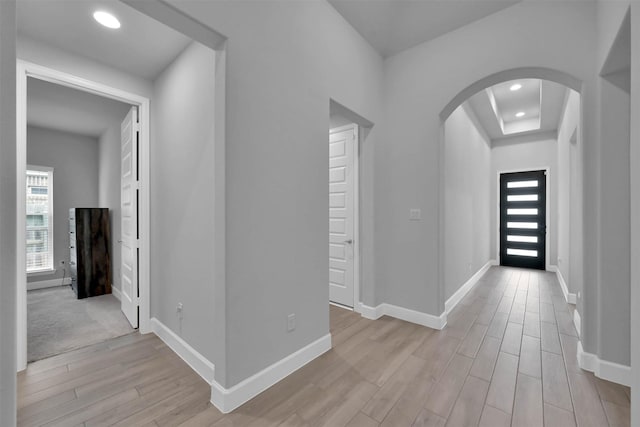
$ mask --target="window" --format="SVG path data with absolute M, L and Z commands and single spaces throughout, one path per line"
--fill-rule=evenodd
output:
M 52 193 L 53 185 L 53 168 L 34 166 L 27 166 L 26 187 L 26 247 L 27 273 L 47 271 L 53 270 L 53 197 Z

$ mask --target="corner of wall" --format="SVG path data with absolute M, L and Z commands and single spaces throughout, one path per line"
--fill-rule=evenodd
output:
M 262 392 L 323 354 L 332 348 L 331 339 L 331 335 L 327 334 L 303 348 L 286 357 L 230 388 L 226 388 L 222 386 L 214 380 L 210 381 L 211 387 L 211 403 L 223 413 L 229 413 Z
M 631 386 L 631 367 L 603 360 L 594 354 L 585 352 L 582 346 L 582 342 L 578 340 L 577 353 L 577 358 L 579 367 L 584 370 L 591 372 L 599 378 L 626 386 Z
M 169 347 L 203 379 L 209 384 L 213 384 L 214 380 L 215 368 L 214 364 L 207 359 L 155 317 L 150 320 L 150 330 L 157 336 Z

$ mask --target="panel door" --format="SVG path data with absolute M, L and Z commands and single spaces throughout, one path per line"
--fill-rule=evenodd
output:
M 546 176 L 545 171 L 533 171 L 529 172 L 506 173 L 500 175 L 500 264 L 506 266 L 540 269 L 545 270 L 546 218 Z
M 354 175 L 355 149 L 357 126 L 352 126 L 339 128 L 330 132 L 329 155 L 329 288 L 330 301 L 350 307 L 354 304 Z
M 121 125 L 121 235 L 120 239 L 121 249 L 121 309 L 134 329 L 138 327 L 138 309 L 139 305 L 138 284 L 138 258 L 137 179 L 137 134 L 138 130 L 137 117 L 137 106 L 132 108 Z

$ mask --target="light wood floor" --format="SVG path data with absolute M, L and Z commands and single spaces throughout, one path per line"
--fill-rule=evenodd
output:
M 221 415 L 209 402 L 210 388 L 155 336 L 130 335 L 34 363 L 18 376 L 19 425 L 230 426 L 343 426 L 358 427 L 381 426 L 581 426 L 629 426 L 629 389 L 599 379 L 577 367 L 575 358 L 577 342 L 570 306 L 565 303 L 554 275 L 530 270 L 492 268 L 449 317 L 449 325 L 441 332 L 387 317 L 372 322 L 346 310 L 331 306 L 331 329 L 335 348 L 228 415 Z

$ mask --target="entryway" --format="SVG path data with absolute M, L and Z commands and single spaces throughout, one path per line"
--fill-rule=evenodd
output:
M 500 265 L 545 270 L 546 248 L 546 170 L 505 173 L 500 174 Z
M 62 223 L 48 229 L 45 241 L 50 256 L 42 271 L 52 273 L 51 289 L 32 290 L 34 282 L 26 283 L 26 274 L 20 276 L 18 286 L 18 368 L 23 370 L 28 362 L 129 333 L 148 324 L 149 302 L 148 274 L 144 266 L 148 264 L 148 217 L 149 99 L 83 79 L 60 71 L 19 60 L 18 73 L 18 187 L 45 191 L 43 186 L 27 185 L 26 161 L 32 162 L 31 145 L 40 132 L 43 140 L 59 139 L 61 144 L 74 144 L 69 156 L 87 146 L 94 146 L 84 158 L 75 160 L 62 155 L 34 157 L 40 162 L 58 162 L 56 171 L 58 190 L 54 196 L 52 185 L 46 188 L 47 197 L 53 198 L 48 211 L 49 222 L 57 221 Z M 89 126 L 89 116 L 97 119 L 110 112 L 98 137 L 74 128 L 64 129 L 33 128 L 33 115 L 27 112 L 27 83 L 32 96 L 36 87 L 47 85 L 43 90 L 57 100 L 57 105 L 66 113 L 55 122 L 73 122 L 72 114 L 79 114 L 75 121 Z M 24 264 L 27 239 L 18 235 L 19 266 Z M 33 218 L 18 214 L 18 229 L 27 229 L 25 222 Z M 25 207 L 30 199 L 21 190 L 18 206 Z M 63 245 L 54 253 L 54 230 L 58 233 L 55 241 Z M 56 114 L 50 107 L 43 116 L 45 120 Z M 74 190 L 74 185 L 89 181 L 94 183 Z M 59 270 L 63 272 L 61 280 L 56 275 Z M 100 221 L 93 219 L 99 210 Z M 71 287 L 64 277 L 71 278 Z

